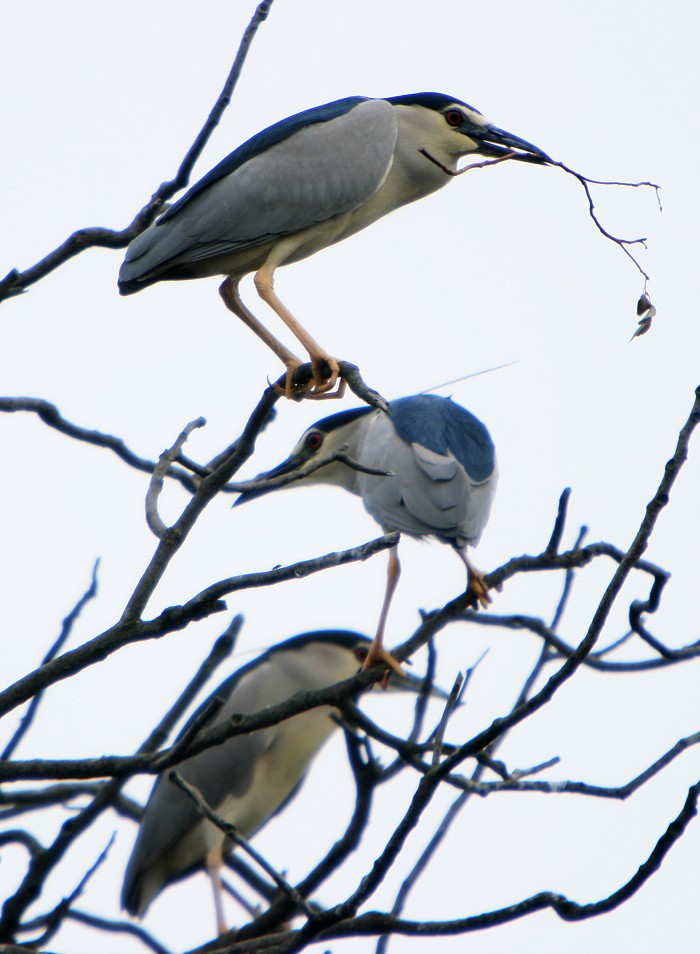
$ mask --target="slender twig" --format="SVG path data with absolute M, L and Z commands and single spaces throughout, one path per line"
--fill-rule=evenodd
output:
M 432 766 L 439 764 L 443 749 L 445 732 L 450 719 L 459 703 L 466 682 L 461 673 L 458 673 L 447 701 L 446 702 L 439 722 L 433 734 L 434 746 L 432 757 Z
M 99 565 L 99 559 L 93 565 L 91 581 L 89 586 L 63 621 L 60 633 L 42 660 L 41 665 L 45 665 L 56 657 L 70 636 L 74 624 L 79 617 L 83 609 L 97 594 L 97 573 Z M 21 719 L 17 728 L 0 755 L 0 760 L 9 760 L 32 724 L 43 696 L 43 692 L 39 691 L 31 700 L 26 712 Z
M 34 856 L 25 877 L 16 892 L 4 902 L 0 922 L 0 941 L 13 939 L 17 930 L 23 913 L 38 895 L 48 874 L 58 863 L 74 842 L 117 797 L 124 782 L 125 778 L 113 778 L 99 787 L 92 801 L 75 816 L 63 823 L 52 844 Z M 218 640 L 205 663 L 201 666 L 186 689 L 137 751 L 142 755 L 152 751 L 162 740 L 181 713 L 184 704 L 188 702 L 201 683 L 204 674 L 210 670 L 222 655 L 222 641 Z M 240 621 L 235 621 L 230 625 L 234 636 Z M 223 649 L 227 641 L 224 634 Z
M 0 397 L 0 412 L 16 413 L 21 411 L 34 413 L 47 425 L 70 437 L 82 442 L 109 449 L 128 465 L 143 472 L 152 474 L 158 463 L 141 457 L 134 453 L 121 438 L 92 429 L 82 427 L 67 420 L 53 403 L 42 399 L 30 397 Z M 184 487 L 192 492 L 196 490 L 197 483 L 191 476 L 178 468 L 171 468 L 168 473 L 169 477 L 178 480 Z
M 320 557 L 267 571 L 230 578 L 206 588 L 182 606 L 169 607 L 151 621 L 124 620 L 76 649 L 68 652 L 19 680 L 0 693 L 0 717 L 31 697 L 38 691 L 101 661 L 124 646 L 140 641 L 159 638 L 167 634 L 181 629 L 216 612 L 223 612 L 227 607 L 219 597 L 246 589 L 270 586 L 280 582 L 304 578 L 327 569 L 365 560 L 396 545 L 398 534 L 390 533 L 353 548 L 329 553 Z M 382 668 L 378 665 L 375 673 L 368 671 L 367 681 L 371 683 Z M 0 765 L 0 774 L 6 766 Z
M 484 168 L 496 165 L 509 160 L 516 160 L 543 164 L 543 160 L 531 154 L 516 152 L 507 152 L 496 158 L 475 162 L 456 169 L 451 168 L 429 153 L 425 148 L 422 147 L 417 150 L 447 175 L 454 178 L 458 177 L 471 170 Z
M 203 127 L 182 161 L 174 178 L 161 184 L 148 202 L 137 214 L 129 225 L 120 231 L 98 227 L 81 229 L 75 232 L 58 247 L 37 263 L 24 271 L 13 269 L 0 283 L 0 302 L 6 298 L 22 293 L 27 287 L 44 277 L 74 256 L 91 247 L 123 248 L 147 227 L 162 209 L 163 203 L 188 183 L 192 169 L 230 102 L 232 94 L 253 39 L 260 25 L 268 16 L 273 0 L 264 0 L 258 6 L 242 38 L 235 58 L 223 88 Z
M 193 430 L 205 426 L 206 422 L 202 416 L 186 424 L 173 445 L 161 454 L 157 465 L 150 480 L 146 500 L 146 519 L 148 527 L 158 539 L 162 539 L 170 528 L 162 520 L 158 512 L 158 500 L 163 487 L 165 477 L 172 464 L 178 459 L 183 447 Z
M 112 920 L 97 916 L 88 912 L 73 909 L 66 913 L 66 920 L 72 920 L 99 930 L 111 933 L 122 933 L 131 935 L 139 940 L 156 954 L 171 954 L 168 948 L 163 945 L 141 926 L 131 922 Z
M 315 917 L 315 910 L 309 903 L 250 843 L 237 828 L 212 809 L 195 786 L 187 782 L 177 771 L 172 770 L 167 777 L 193 801 L 198 813 L 218 827 L 235 845 L 239 847 L 254 860 L 287 896 L 292 903 L 300 908 L 309 917 Z
M 605 181 L 592 179 L 581 174 L 561 162 L 549 159 L 543 160 L 534 155 L 516 152 L 509 152 L 497 158 L 468 165 L 459 169 L 452 169 L 433 156 L 424 147 L 417 150 L 450 177 L 457 177 L 473 169 L 483 168 L 509 160 L 536 162 L 560 168 L 577 179 L 584 188 L 589 206 L 589 215 L 602 235 L 620 247 L 631 260 L 645 279 L 645 283 L 649 281 L 649 275 L 644 271 L 639 262 L 629 249 L 629 245 L 642 244 L 646 249 L 646 238 L 626 239 L 614 235 L 603 226 L 595 212 L 595 207 L 589 186 L 593 184 L 619 186 L 633 188 L 648 187 L 655 190 L 657 200 L 661 210 L 660 185 L 648 181 L 640 182 Z M 636 336 L 644 332 L 637 331 Z
M 576 571 L 572 568 L 568 568 L 565 572 L 565 577 L 561 594 L 550 623 L 550 629 L 555 633 L 563 617 L 572 589 Z M 589 529 L 585 526 L 579 527 L 579 532 L 574 544 L 574 549 L 580 549 Z M 590 661 L 590 654 L 588 658 Z
M 144 473 L 153 474 L 159 466 L 157 462 L 141 457 L 131 450 L 121 438 L 92 429 L 83 427 L 67 420 L 51 402 L 39 398 L 27 397 L 0 397 L 0 412 L 14 413 L 23 411 L 34 413 L 47 425 L 74 439 L 111 450 L 126 464 Z M 202 465 L 180 453 L 175 460 L 181 467 L 170 465 L 165 475 L 169 479 L 174 479 L 192 494 L 197 491 L 200 481 L 196 478 L 209 476 L 216 468 L 229 459 L 238 446 L 234 444 L 208 464 Z M 390 406 L 379 393 L 364 382 L 357 367 L 348 361 L 339 362 L 340 374 L 348 383 L 352 390 L 362 401 L 387 412 Z M 225 493 L 239 493 L 243 489 L 250 489 L 250 481 L 243 484 L 226 484 L 219 489 Z M 301 379 L 312 377 L 311 364 L 304 364 L 296 371 L 302 371 Z M 271 409 L 266 419 L 260 424 L 260 433 L 275 414 Z M 347 464 L 359 470 L 362 466 L 348 458 Z M 283 374 L 275 384 L 283 386 L 286 378 Z
M 562 538 L 566 523 L 568 509 L 568 505 L 571 493 L 571 488 L 567 487 L 562 492 L 559 499 L 557 515 L 550 539 L 544 552 L 548 555 L 554 555 L 559 552 Z
M 28 944 L 32 948 L 37 948 L 47 943 L 57 932 L 75 900 L 82 894 L 89 881 L 106 859 L 117 835 L 113 833 L 108 842 L 95 861 L 87 870 L 71 893 L 63 898 L 55 908 L 41 919 L 45 925 L 45 929 L 42 935 Z
M 644 270 L 637 259 L 628 248 L 629 245 L 640 244 L 646 248 L 646 238 L 626 239 L 616 236 L 606 230 L 595 213 L 595 207 L 589 186 L 591 184 L 622 186 L 632 188 L 648 187 L 654 189 L 661 210 L 660 193 L 660 185 L 648 181 L 635 183 L 627 182 L 594 180 L 584 176 L 561 162 L 552 161 L 551 165 L 559 167 L 579 181 L 585 191 L 589 206 L 589 215 L 602 235 L 619 246 L 630 259 L 647 282 L 649 281 L 649 276 Z
M 344 833 L 312 871 L 296 886 L 297 893 L 306 898 L 321 885 L 357 847 L 368 823 L 375 789 L 381 780 L 381 770 L 371 755 L 366 741 L 357 739 L 355 733 L 344 726 L 347 749 L 356 789 L 353 814 Z M 278 929 L 280 924 L 295 914 L 295 908 L 284 895 L 273 902 L 269 910 L 264 912 L 250 924 L 240 929 L 236 935 L 238 940 L 257 938 Z

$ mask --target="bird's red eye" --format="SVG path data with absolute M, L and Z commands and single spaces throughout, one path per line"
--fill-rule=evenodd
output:
M 309 450 L 316 451 L 322 446 L 323 440 L 323 435 L 318 431 L 313 431 L 306 437 L 306 446 Z
M 448 109 L 445 114 L 446 121 L 450 126 L 455 127 L 459 126 L 462 122 L 464 118 L 461 112 L 457 109 Z
M 354 653 L 359 663 L 364 663 L 368 655 L 369 650 L 367 646 L 361 645 L 354 648 Z

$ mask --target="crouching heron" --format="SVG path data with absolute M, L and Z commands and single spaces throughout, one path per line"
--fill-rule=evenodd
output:
M 330 705 L 305 711 L 278 724 L 243 735 L 234 736 L 181 762 L 177 767 L 179 774 L 199 791 L 209 806 L 247 838 L 256 833 L 295 795 L 320 748 L 337 727 Z M 232 845 L 217 826 L 199 813 L 192 799 L 167 777 L 167 772 L 157 779 L 145 810 L 123 883 L 122 905 L 129 913 L 142 917 L 155 898 L 168 885 L 199 869 L 207 869 L 213 884 L 219 933 L 226 929 L 220 894 L 220 868 Z M 197 719 L 205 708 L 210 712 L 200 729 L 222 723 L 234 714 L 251 713 L 284 702 L 300 691 L 326 688 L 355 675 L 368 656 L 370 640 L 354 631 L 334 630 L 305 633 L 278 644 L 225 680 L 191 719 Z M 418 692 L 424 682 L 413 676 L 393 677 L 390 688 Z M 435 695 L 445 696 L 441 690 L 432 690 Z
M 330 461 L 285 487 L 321 483 L 337 485 L 361 497 L 366 510 L 380 524 L 384 532 L 397 531 L 416 537 L 433 536 L 454 548 L 467 568 L 467 584 L 479 605 L 486 606 L 490 601 L 484 578 L 467 557 L 466 548 L 477 544 L 487 523 L 497 485 L 498 473 L 494 444 L 487 429 L 474 415 L 447 397 L 420 395 L 391 401 L 388 413 L 368 407 L 340 412 L 317 422 L 305 431 L 288 460 L 255 479 L 264 479 L 291 473 L 312 462 L 321 463 L 326 457 Z M 365 668 L 382 661 L 398 672 L 403 672 L 393 656 L 383 648 L 383 637 L 390 603 L 401 571 L 396 547 L 390 550 L 385 596 L 375 637 L 365 662 Z M 384 473 L 369 474 L 333 458 L 341 450 L 363 467 Z M 240 494 L 234 506 L 271 491 L 269 487 Z

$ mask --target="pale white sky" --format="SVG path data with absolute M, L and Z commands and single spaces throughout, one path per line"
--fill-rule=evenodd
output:
M 366 232 L 278 274 L 277 290 L 325 348 L 360 365 L 367 381 L 391 399 L 510 360 L 516 366 L 455 385 L 448 392 L 483 419 L 497 443 L 502 477 L 490 524 L 474 559 L 485 570 L 546 545 L 561 489 L 572 486 L 568 544 L 584 522 L 590 538 L 628 547 L 690 409 L 698 379 L 697 265 L 698 11 L 690 2 L 505 3 L 470 5 L 454 0 L 435 5 L 405 0 L 278 0 L 254 45 L 232 105 L 195 170 L 195 179 L 255 131 L 304 108 L 351 94 L 382 96 L 434 88 L 468 101 L 498 124 L 593 178 L 660 182 L 663 213 L 650 190 L 597 189 L 597 209 L 607 228 L 626 237 L 648 236 L 641 258 L 658 312 L 651 333 L 630 344 L 642 279 L 624 255 L 594 229 L 580 185 L 560 171 L 512 164 L 469 173 L 435 196 L 390 216 Z M 4 11 L 3 25 L 0 273 L 29 266 L 82 225 L 121 227 L 177 167 L 215 99 L 255 4 L 223 2 L 67 3 L 23 3 Z M 115 291 L 121 252 L 94 249 L 0 308 L 0 393 L 47 398 L 74 422 L 117 434 L 141 455 L 155 458 L 194 416 L 209 421 L 187 446 L 190 456 L 206 461 L 236 435 L 278 364 L 220 304 L 214 280 L 160 285 L 124 300 Z M 0 632 L 3 684 L 34 668 L 101 557 L 101 594 L 75 628 L 74 646 L 115 622 L 155 546 L 142 517 L 147 480 L 105 451 L 72 442 L 24 414 L 0 417 L 3 445 Z M 680 808 L 700 769 L 700 754 L 691 751 L 627 803 L 594 803 L 575 797 L 504 795 L 470 804 L 407 911 L 408 917 L 453 917 L 487 910 L 549 888 L 581 902 L 599 899 L 628 880 Z M 621 785 L 698 726 L 697 664 L 649 674 L 613 677 L 582 673 L 537 717 L 514 732 L 501 753 L 512 768 L 562 756 L 547 776 Z M 204 655 L 223 624 L 216 618 L 160 642 L 130 648 L 50 693 L 18 758 L 127 753 L 140 743 Z M 213 503 L 163 581 L 148 614 L 185 599 L 215 580 L 359 544 L 378 532 L 358 501 L 331 488 L 272 495 L 231 513 L 228 499 Z M 653 879 L 625 908 L 574 926 L 546 913 L 457 941 L 392 940 L 391 952 L 455 949 L 482 954 L 692 951 L 699 931 L 696 879 L 700 832 L 696 821 Z M 238 658 L 308 628 L 339 626 L 373 632 L 384 584 L 385 560 L 378 559 L 228 601 L 247 616 Z M 508 710 L 540 647 L 527 634 L 457 627 L 439 638 L 441 682 L 445 684 L 489 648 L 451 733 L 462 740 Z M 674 574 L 651 630 L 674 647 L 697 638 L 698 449 L 692 453 L 646 555 Z M 318 854 L 342 831 L 350 810 L 351 788 L 341 739 L 325 751 L 295 805 L 256 839 L 258 847 L 295 879 L 309 868 L 308 824 L 318 825 Z M 403 575 L 389 622 L 390 645 L 414 631 L 418 609 L 440 606 L 463 587 L 463 567 L 446 546 L 402 542 Z M 67 859 L 50 887 L 57 898 L 97 855 L 116 826 L 118 840 L 81 905 L 112 917 L 134 830 L 107 816 Z M 145 925 L 175 949 L 206 941 L 212 925 L 208 885 L 200 877 L 163 893 Z M 310 421 L 339 407 L 282 405 L 246 475 L 279 461 Z M 551 616 L 561 581 L 520 576 L 497 595 L 493 612 Z M 578 640 L 613 571 L 601 563 L 581 576 L 561 635 Z M 321 897 L 337 901 L 367 871 L 380 843 L 372 839 Z M 379 800 L 371 838 L 380 839 L 414 788 L 409 776 Z M 438 798 L 398 868 L 405 873 L 451 798 Z M 75 927 L 51 942 L 54 950 L 93 951 L 95 935 Z M 647 591 L 635 577 L 605 631 L 609 639 L 625 630 L 625 605 Z M 0 875 L 3 896 L 20 875 L 26 855 L 4 849 Z M 406 713 L 387 699 L 372 699 L 368 706 L 382 722 L 404 724 Z M 174 519 L 186 497 L 173 487 L 163 500 L 165 519 Z M 373 941 L 333 944 L 334 952 L 369 952 Z M 371 906 L 390 906 L 394 891 L 387 885 Z M 49 839 L 57 821 L 47 815 L 37 836 Z M 109 951 L 134 950 L 133 942 L 113 937 Z M 150 783 L 138 779 L 128 791 L 144 798 Z

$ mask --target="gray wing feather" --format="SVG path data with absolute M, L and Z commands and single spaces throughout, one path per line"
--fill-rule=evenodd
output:
M 125 883 L 133 883 L 177 842 L 202 820 L 191 799 L 166 777 L 160 777 L 152 793 L 129 865 Z M 256 757 L 266 747 L 262 732 L 252 735 L 235 737 L 219 746 L 201 753 L 175 768 L 185 780 L 197 788 L 211 807 L 217 809 L 227 792 L 240 793 L 248 787 Z M 125 886 L 125 895 L 130 892 Z
M 228 794 L 243 794 L 251 783 L 253 768 L 258 757 L 271 745 L 275 733 L 271 730 L 263 729 L 247 735 L 234 736 L 220 745 L 185 760 L 176 768 L 184 779 L 197 788 L 210 806 L 216 810 Z M 201 821 L 201 817 L 188 796 L 163 775 L 156 783 L 149 799 L 125 878 L 125 898 L 143 873 Z M 280 699 L 261 699 L 261 687 L 268 683 L 267 664 L 240 679 L 230 696 L 206 726 L 218 725 L 235 713 L 257 712 L 263 705 L 282 701 L 294 692 L 280 679 Z
M 411 444 L 413 450 L 416 464 L 430 479 L 437 482 L 442 481 L 448 481 L 455 477 L 459 468 L 459 464 L 454 457 L 448 457 L 434 452 L 415 442 Z
M 384 100 L 368 100 L 331 121 L 312 124 L 253 158 L 196 195 L 172 216 L 155 223 L 130 245 L 120 275 L 121 283 L 137 280 L 179 264 L 193 262 L 265 243 L 273 238 L 301 231 L 317 223 L 352 210 L 364 203 L 381 185 L 390 169 L 397 135 L 397 126 L 393 106 Z
M 432 534 L 460 546 L 477 543 L 487 522 L 495 489 L 497 475 L 496 468 L 486 480 L 479 482 L 472 480 L 463 467 L 451 454 L 440 455 L 419 444 L 409 444 L 397 436 L 389 417 L 378 411 L 367 430 L 362 449 L 362 460 L 371 466 L 395 472 L 391 477 L 357 476 L 366 508 L 384 527 L 415 535 Z

